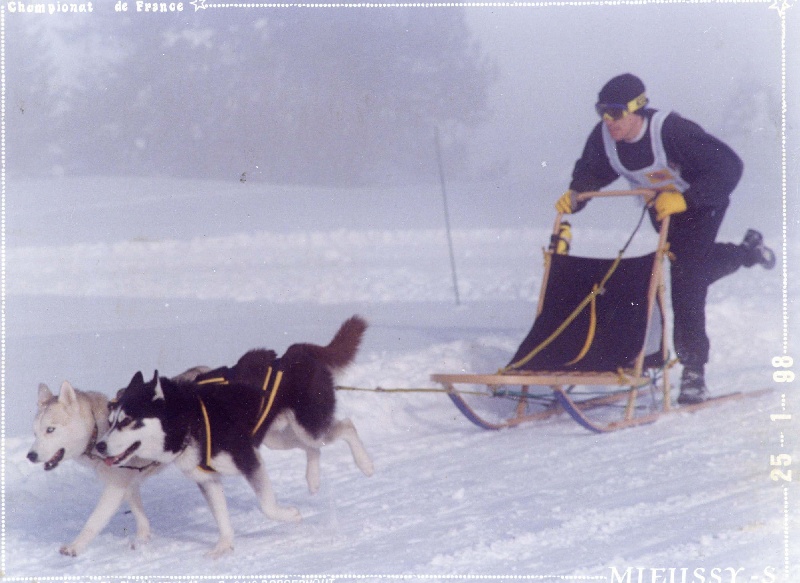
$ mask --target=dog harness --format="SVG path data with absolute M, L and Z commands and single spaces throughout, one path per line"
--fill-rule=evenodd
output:
M 283 370 L 277 368 L 274 379 L 272 375 L 273 371 L 273 367 L 269 366 L 262 388 L 262 396 L 261 403 L 259 408 L 261 412 L 258 420 L 250 435 L 254 437 L 264 422 L 273 405 L 278 389 L 282 380 Z M 269 391 L 269 396 L 266 400 L 267 391 Z
M 259 408 L 259 415 L 258 420 L 251 432 L 251 436 L 255 436 L 265 421 L 272 407 L 283 376 L 283 371 L 276 367 L 279 360 L 275 360 L 273 366 L 268 367 L 262 386 L 262 396 Z M 217 471 L 211 466 L 212 450 L 212 443 L 211 426 L 207 410 L 202 398 L 198 397 L 204 424 L 205 440 L 203 458 L 198 466 L 202 471 L 211 472 Z M 208 379 L 204 379 L 196 384 L 201 385 L 212 384 L 221 385 L 230 385 L 229 380 L 224 377 L 215 377 Z
M 212 444 L 210 423 L 207 410 L 202 399 L 198 397 L 204 422 L 205 434 L 205 441 L 204 456 L 199 465 L 197 466 L 202 470 L 208 472 L 215 472 L 214 468 L 210 465 L 212 455 L 211 444 Z

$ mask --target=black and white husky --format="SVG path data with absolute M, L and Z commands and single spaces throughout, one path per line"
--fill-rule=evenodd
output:
M 354 316 L 344 323 L 328 346 L 297 344 L 290 346 L 278 360 L 271 350 L 257 350 L 246 353 L 234 367 L 212 371 L 192 381 L 173 380 L 156 375 L 146 382 L 141 372 L 137 373 L 112 407 L 109 418 L 110 427 L 95 446 L 110 467 L 122 465 L 132 456 L 164 463 L 174 463 L 199 486 L 211 509 L 220 531 L 220 538 L 210 555 L 217 556 L 233 550 L 233 534 L 221 481 L 221 474 L 242 474 L 256 492 L 261 510 L 270 518 L 282 521 L 300 520 L 298 509 L 278 506 L 258 449 L 269 433 L 288 448 L 301 444 L 309 452 L 318 452 L 320 447 L 340 437 L 348 443 L 358 466 L 367 476 L 373 473 L 372 463 L 351 421 L 334 419 L 335 393 L 333 374 L 353 361 L 366 326 L 364 319 Z

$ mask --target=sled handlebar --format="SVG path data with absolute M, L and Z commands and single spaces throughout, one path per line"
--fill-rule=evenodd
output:
M 576 196 L 578 201 L 585 201 L 592 198 L 607 197 L 636 196 L 641 196 L 645 198 L 647 202 L 654 197 L 655 197 L 658 192 L 657 190 L 649 189 L 635 189 L 633 190 L 621 190 L 599 191 L 589 191 L 580 193 Z
M 660 192 L 655 189 L 633 189 L 629 190 L 588 191 L 577 194 L 576 199 L 581 202 L 589 200 L 593 198 L 612 197 L 637 196 L 643 197 L 645 204 L 649 205 Z M 556 217 L 554 224 L 551 239 L 551 250 L 555 250 L 554 241 L 559 235 L 564 214 L 558 211 Z M 661 238 L 665 240 L 669 222 L 668 217 L 662 223 L 662 234 Z
M 593 198 L 610 197 L 637 196 L 641 196 L 645 199 L 645 203 L 650 203 L 659 192 L 654 189 L 634 189 L 632 190 L 620 190 L 598 191 L 588 191 L 580 193 L 576 197 L 578 201 L 582 202 Z M 558 212 L 554 223 L 553 234 L 557 236 L 563 217 L 563 213 Z

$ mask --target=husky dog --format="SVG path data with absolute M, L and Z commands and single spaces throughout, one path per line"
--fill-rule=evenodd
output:
M 109 428 L 109 400 L 103 393 L 80 391 L 65 380 L 58 395 L 54 395 L 46 384 L 40 384 L 38 391 L 38 408 L 34 423 L 35 442 L 26 456 L 32 463 L 42 463 L 45 471 L 53 470 L 63 461 L 74 460 L 95 470 L 105 487 L 96 507 L 78 536 L 71 543 L 62 545 L 59 550 L 64 555 L 75 556 L 83 552 L 116 513 L 124 500 L 129 504 L 137 526 L 134 547 L 151 539 L 150 525 L 143 508 L 139 488 L 144 480 L 160 470 L 160 464 L 135 457 L 123 466 L 107 466 L 93 449 L 98 437 Z M 284 418 L 279 416 L 271 425 L 263 444 L 272 449 L 285 449 L 300 448 L 307 453 L 307 479 L 311 492 L 315 493 L 319 487 L 319 448 L 300 441 Z M 198 366 L 189 369 L 172 379 L 178 381 L 192 381 L 208 373 L 218 374 L 221 370 L 211 371 L 210 367 Z M 353 426 L 346 421 L 339 422 L 345 439 L 349 439 L 348 430 Z M 246 370 L 240 366 L 229 369 L 236 374 L 244 374 Z M 243 357 L 240 362 L 252 362 L 252 357 Z
M 108 418 L 109 410 L 107 397 L 101 393 L 79 391 L 66 381 L 61 386 L 59 395 L 54 396 L 46 384 L 40 384 L 38 392 L 38 410 L 34 423 L 35 442 L 26 457 L 33 463 L 43 462 L 45 471 L 53 470 L 63 461 L 73 459 L 94 469 L 105 486 L 96 507 L 78 535 L 72 542 L 61 547 L 60 552 L 65 555 L 75 556 L 83 551 L 100 531 L 105 527 L 125 499 L 129 504 L 136 523 L 136 543 L 145 543 L 150 537 L 150 526 L 142 505 L 139 488 L 142 481 L 160 469 L 159 464 L 134 458 L 119 466 L 107 466 L 93 450 L 98 436 L 106 432 L 109 426 Z
M 351 421 L 334 419 L 335 393 L 332 374 L 353 361 L 366 326 L 365 320 L 355 316 L 345 322 L 328 345 L 293 344 L 279 360 L 268 349 L 248 352 L 232 369 L 218 369 L 197 377 L 194 382 L 159 377 L 157 371 L 151 381 L 145 381 L 141 372 L 136 373 L 110 412 L 109 429 L 94 446 L 109 466 L 125 465 L 133 455 L 164 464 L 174 462 L 183 473 L 198 484 L 211 509 L 221 536 L 210 554 L 215 557 L 233 550 L 233 533 L 221 481 L 221 474 L 242 474 L 255 491 L 261 510 L 271 519 L 295 522 L 301 518 L 298 509 L 278 506 L 258 449 L 265 440 L 268 446 L 302 447 L 318 460 L 320 447 L 340 437 L 347 441 L 359 468 L 368 476 L 373 472 L 372 463 Z M 269 430 L 272 435 L 272 444 L 266 438 Z
M 212 380 L 225 380 L 234 379 L 244 383 L 260 386 L 271 365 L 277 356 L 273 350 L 253 350 L 244 355 L 233 368 L 223 367 L 214 370 L 202 365 L 193 367 L 176 376 L 172 380 L 199 381 L 205 384 Z M 320 448 L 308 444 L 297 437 L 284 416 L 278 416 L 270 426 L 262 444 L 273 450 L 301 449 L 306 453 L 307 461 L 306 478 L 310 493 L 315 494 L 320 490 Z M 348 443 L 354 443 L 356 447 L 359 442 L 357 434 L 351 439 L 356 430 L 348 420 L 344 420 L 339 423 L 339 432 Z

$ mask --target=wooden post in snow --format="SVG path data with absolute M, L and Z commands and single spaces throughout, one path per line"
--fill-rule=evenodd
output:
M 449 212 L 443 163 L 438 126 L 434 126 L 435 139 L 435 143 L 442 195 L 443 201 L 446 233 L 448 245 L 451 268 L 456 305 L 460 306 L 460 301 L 456 268 L 452 239 L 450 225 Z

